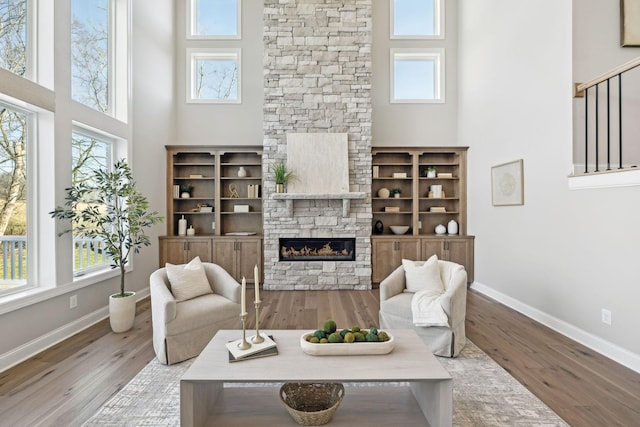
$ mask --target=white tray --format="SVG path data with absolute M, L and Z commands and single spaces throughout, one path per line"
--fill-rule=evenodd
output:
M 323 344 L 306 342 L 305 336 L 312 334 L 314 331 L 303 333 L 300 339 L 300 344 L 303 351 L 308 354 L 313 356 L 336 355 L 376 355 L 389 354 L 393 349 L 395 344 L 393 335 L 389 334 L 390 340 L 383 342 L 365 342 L 343 343 L 327 343 Z

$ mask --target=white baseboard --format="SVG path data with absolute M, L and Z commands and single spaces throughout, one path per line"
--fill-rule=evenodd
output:
M 636 354 L 576 327 L 566 322 L 519 301 L 490 287 L 474 281 L 471 286 L 471 289 L 475 290 L 521 313 L 526 316 L 583 345 L 639 373 L 640 373 L 640 355 Z
M 81 331 L 108 317 L 108 306 L 106 306 L 86 315 L 56 329 L 6 353 L 0 355 L 0 373 L 26 360 Z M 136 299 L 139 301 L 149 296 L 149 288 L 147 288 L 136 292 Z

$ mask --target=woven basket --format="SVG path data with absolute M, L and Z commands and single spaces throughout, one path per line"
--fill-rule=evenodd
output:
M 344 386 L 339 383 L 285 383 L 280 390 L 280 398 L 285 405 L 289 413 L 298 424 L 305 426 L 311 426 L 324 425 L 331 421 L 333 415 L 340 404 L 344 395 Z

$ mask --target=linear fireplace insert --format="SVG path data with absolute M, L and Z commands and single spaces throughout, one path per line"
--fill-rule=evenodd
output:
M 279 261 L 355 261 L 355 238 L 279 238 Z

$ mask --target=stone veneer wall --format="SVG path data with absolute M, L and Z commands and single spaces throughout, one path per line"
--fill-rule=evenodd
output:
M 371 289 L 371 245 L 370 241 L 372 214 L 371 201 L 371 128 L 372 118 L 371 85 L 372 0 L 264 0 L 264 145 L 263 158 L 264 256 L 264 288 L 274 290 L 313 289 Z M 348 132 L 350 191 L 368 193 L 367 200 L 352 200 L 350 216 L 342 218 L 342 202 L 338 200 L 295 200 L 293 216 L 289 217 L 284 202 L 270 198 L 276 187 L 270 169 L 273 164 L 286 160 L 286 134 L 305 132 Z M 278 262 L 279 237 L 356 237 L 356 262 Z

